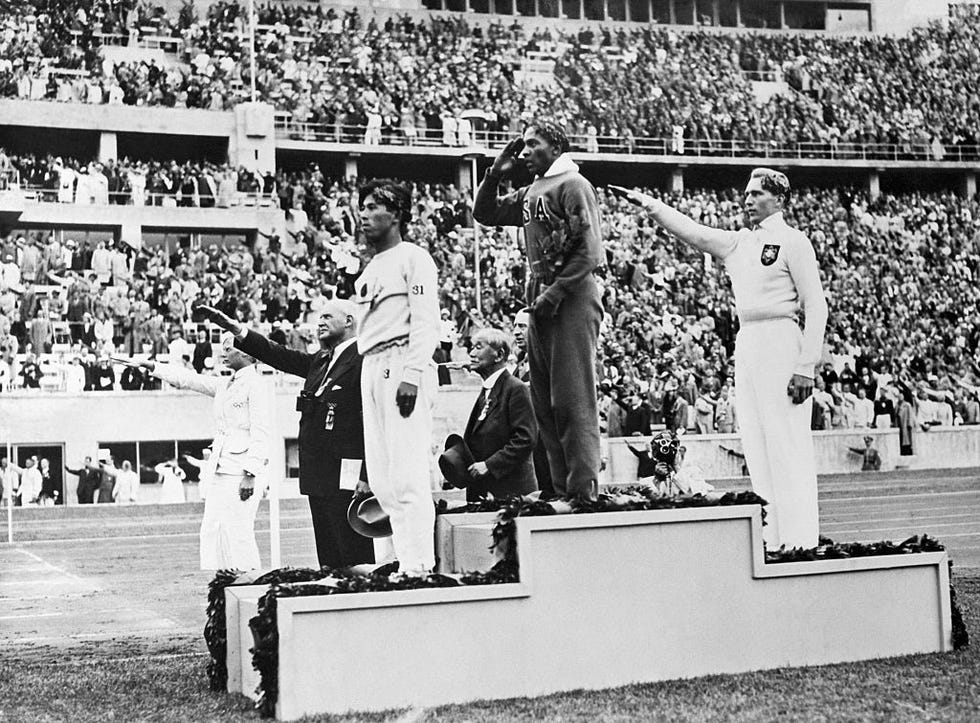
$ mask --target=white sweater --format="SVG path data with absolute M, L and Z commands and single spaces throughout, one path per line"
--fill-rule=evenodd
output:
M 357 303 L 359 320 L 358 335 L 358 350 L 363 355 L 380 345 L 402 338 L 408 338 L 408 350 L 402 381 L 419 385 L 424 369 L 434 363 L 432 358 L 440 337 L 440 318 L 438 302 L 437 269 L 430 255 L 417 245 L 403 241 L 392 248 L 374 256 L 355 283 L 355 294 L 351 300 Z

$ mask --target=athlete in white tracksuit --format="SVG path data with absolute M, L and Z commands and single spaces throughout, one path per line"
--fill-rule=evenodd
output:
M 753 170 L 745 190 L 745 208 L 752 226 L 735 232 L 705 227 L 649 195 L 616 187 L 611 189 L 649 210 L 653 218 L 669 232 L 694 247 L 722 260 L 732 283 L 740 325 L 735 352 L 736 411 L 745 457 L 754 491 L 770 503 L 764 535 L 768 549 L 817 546 L 818 542 L 818 513 L 816 474 L 810 422 L 815 365 L 820 360 L 828 311 L 813 247 L 805 235 L 784 222 L 782 210 L 790 192 L 788 178 L 779 172 L 762 168 Z M 802 333 L 796 319 L 802 307 L 806 319 Z
M 367 474 L 370 487 L 391 522 L 394 553 L 399 562 L 399 572 L 411 574 L 429 571 L 434 567 L 434 532 L 435 512 L 431 494 L 430 453 L 433 422 L 432 415 L 438 383 L 433 355 L 441 335 L 436 266 L 426 250 L 401 238 L 402 230 L 410 218 L 411 192 L 391 181 L 375 181 L 360 189 L 361 224 L 366 239 L 376 253 L 357 280 L 352 300 L 357 303 L 359 319 L 358 349 L 363 355 L 361 385 Z

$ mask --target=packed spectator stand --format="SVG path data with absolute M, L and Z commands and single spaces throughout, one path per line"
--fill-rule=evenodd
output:
M 108 363 L 108 355 L 164 356 L 200 369 L 210 364 L 214 332 L 193 319 L 192 305 L 206 301 L 298 348 L 314 345 L 313 323 L 324 298 L 349 296 L 364 257 L 357 243 L 351 182 L 328 179 L 314 165 L 302 172 L 279 172 L 269 186 L 282 205 L 309 220 L 287 240 L 273 236 L 254 244 L 132 248 L 72 239 L 69 233 L 12 235 L 0 240 L 0 355 L 0 383 L 4 388 L 45 387 L 70 391 L 147 388 L 147 380 Z M 975 378 L 980 321 L 961 310 L 977 307 L 976 275 L 980 269 L 980 208 L 975 201 L 950 194 L 883 196 L 872 202 L 863 192 L 802 189 L 794 193 L 790 217 L 814 242 L 831 306 L 826 349 L 834 363 L 822 373 L 827 388 L 818 395 L 819 427 L 859 426 L 874 421 L 855 412 L 859 400 L 927 388 L 931 399 L 950 400 L 949 420 L 974 421 L 964 410 Z M 650 422 L 672 424 L 672 409 L 664 409 L 664 395 L 687 402 L 689 431 L 723 431 L 738 424 L 731 417 L 731 356 L 737 327 L 723 270 L 673 241 L 647 219 L 600 189 L 608 263 L 602 275 L 606 313 L 600 357 L 606 413 L 614 419 L 612 432 L 643 431 L 616 427 L 619 414 L 608 409 L 618 399 L 626 413 L 635 397 L 648 408 Z M 442 308 L 448 311 L 454 342 L 466 346 L 473 331 L 488 324 L 508 328 L 521 303 L 525 269 L 523 255 L 514 236 L 500 229 L 480 230 L 481 305 L 476 310 L 473 231 L 469 226 L 468 198 L 455 187 L 415 184 L 416 209 L 408 237 L 431 251 L 441 271 Z M 737 229 L 743 221 L 737 189 L 722 192 L 693 190 L 673 199 L 684 211 L 708 224 Z M 715 420 L 720 407 L 726 422 L 698 425 L 696 409 Z
M 120 205 L 178 207 L 227 208 L 246 203 L 275 203 L 276 178 L 271 174 L 260 175 L 245 168 L 206 162 L 144 162 L 124 158 L 117 161 L 109 160 L 104 163 L 49 155 L 41 156 L 30 154 L 9 155 L 0 147 L 0 177 L 5 188 L 15 186 L 36 201 L 66 203 L 80 205 Z
M 459 16 L 364 17 L 358 11 L 269 4 L 258 8 L 256 92 L 279 110 L 278 131 L 288 137 L 344 143 L 472 145 L 518 131 L 527 118 L 543 112 L 569 126 L 576 150 L 598 152 L 960 160 L 980 157 L 980 96 L 975 67 L 979 24 L 974 16 L 930 25 L 899 37 L 709 31 L 654 27 L 529 28 L 518 22 L 472 22 Z M 162 356 L 204 369 L 216 338 L 193 318 L 192 305 L 204 300 L 296 347 L 314 344 L 311 324 L 324 298 L 348 295 L 364 258 L 356 240 L 352 182 L 326 178 L 317 166 L 260 176 L 243 169 L 208 162 L 107 161 L 0 152 L 0 174 L 46 203 L 230 207 L 248 196 L 287 209 L 289 238 L 268 237 L 249 245 L 114 246 L 65 232 L 11 234 L 0 241 L 0 389 L 43 387 L 70 391 L 147 388 L 148 381 L 105 360 L 108 354 Z M 820 374 L 815 428 L 868 425 L 867 403 L 893 412 L 903 398 L 926 411 L 920 423 L 978 420 L 967 399 L 975 394 L 980 323 L 962 310 L 976 308 L 980 220 L 976 199 L 925 193 L 869 198 L 863 191 L 814 189 L 795 191 L 791 216 L 815 244 L 832 310 L 826 350 L 833 363 Z M 730 360 L 737 326 L 723 271 L 670 240 L 635 211 L 601 191 L 608 259 L 603 275 L 606 315 L 600 359 L 606 431 L 626 435 L 653 423 L 704 431 L 732 431 Z M 25 99 L 226 110 L 249 98 L 248 23 L 242 4 L 218 2 L 200 18 L 189 3 L 174 17 L 148 4 L 36 2 L 6 14 L 0 43 L 0 95 Z M 481 300 L 476 301 L 475 244 L 466 195 L 455 186 L 415 183 L 417 207 L 409 238 L 430 249 L 440 268 L 449 339 L 464 346 L 475 329 L 491 324 L 507 328 L 520 303 L 526 269 L 515 236 L 498 228 L 479 231 Z M 742 223 L 737 190 L 687 190 L 672 201 L 711 225 L 735 228 Z M 104 50 L 111 46 L 164 49 L 164 60 L 116 61 Z M 760 104 L 752 86 L 759 79 L 786 86 Z
M 980 22 L 969 14 L 913 30 L 902 37 L 688 30 L 650 26 L 598 26 L 571 31 L 559 26 L 529 29 L 517 21 L 476 22 L 459 16 L 365 17 L 357 11 L 309 5 L 259 5 L 255 56 L 257 97 L 280 110 L 280 131 L 287 136 L 345 142 L 433 142 L 454 145 L 518 128 L 526 118 L 544 111 L 570 128 L 577 149 L 591 151 L 861 158 L 977 159 L 980 155 L 980 82 L 975 72 Z M 72 3 L 34 2 L 6 15 L 0 49 L 0 95 L 16 98 L 223 110 L 251 98 L 248 18 L 242 4 L 213 2 L 203 18 L 187 3 L 175 18 L 147 4 L 76 1 Z M 109 45 L 167 49 L 166 59 L 115 60 L 103 50 Z M 753 80 L 781 81 L 785 88 L 760 104 L 753 91 Z

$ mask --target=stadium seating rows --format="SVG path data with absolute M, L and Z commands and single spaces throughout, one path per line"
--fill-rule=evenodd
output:
M 285 207 L 297 206 L 294 218 L 307 216 L 289 239 L 271 238 L 251 249 L 240 247 L 112 249 L 37 234 L 0 240 L 0 356 L 0 381 L 23 383 L 23 364 L 39 352 L 54 350 L 70 361 L 82 345 L 95 353 L 194 355 L 179 341 L 173 349 L 175 327 L 191 337 L 196 329 L 190 309 L 195 301 L 207 300 L 249 323 L 277 324 L 282 339 L 298 347 L 314 342 L 309 325 L 326 296 L 348 296 L 363 260 L 356 245 L 351 185 L 311 171 L 278 175 L 275 188 Z M 921 383 L 964 401 L 958 382 L 975 383 L 980 320 L 962 310 L 977 307 L 980 266 L 980 206 L 952 194 L 884 196 L 873 202 L 862 192 L 803 189 L 795 192 L 790 219 L 809 235 L 817 251 L 831 310 L 826 342 L 839 372 L 845 362 L 856 377 L 869 370 L 864 386 L 872 399 L 879 385 L 873 379 Z M 735 330 L 727 281 L 722 270 L 666 237 L 655 225 L 600 189 L 608 266 L 602 273 L 606 313 L 600 361 L 606 389 L 624 399 L 636 393 L 656 399 L 670 378 L 677 379 L 693 402 L 702 390 L 715 387 L 727 395 Z M 466 224 L 466 199 L 455 187 L 416 184 L 416 213 L 408 236 L 431 251 L 441 271 L 442 308 L 449 310 L 456 342 L 465 344 L 474 330 L 487 324 L 509 328 L 512 315 L 523 305 L 524 259 L 511 234 L 499 229 L 480 230 L 482 296 L 479 312 L 475 300 L 474 235 Z M 742 222 L 738 193 L 694 190 L 674 199 L 681 209 L 708 224 L 737 229 Z M 848 390 L 838 386 L 831 390 L 842 404 Z M 86 318 L 91 320 L 91 336 L 82 337 Z
M 689 32 L 666 28 L 525 31 L 521 24 L 473 25 L 459 18 L 366 20 L 353 9 L 340 14 L 319 7 L 270 5 L 259 9 L 256 85 L 260 98 L 289 113 L 293 123 L 311 122 L 345 140 L 454 136 L 459 118 L 478 118 L 476 126 L 491 131 L 511 131 L 540 110 L 565 123 L 589 150 L 604 144 L 631 151 L 680 141 L 713 152 L 757 153 L 766 149 L 805 148 L 808 153 L 836 152 L 842 144 L 882 144 L 885 156 L 975 157 L 980 140 L 980 82 L 976 73 L 979 21 L 972 15 L 914 30 L 902 37 Z M 237 2 L 214 2 L 202 19 L 187 5 L 177 18 L 126 4 L 78 1 L 27 5 L 5 16 L 0 51 L 0 95 L 10 97 L 224 109 L 248 98 L 249 69 L 245 11 Z M 173 37 L 173 62 L 109 61 L 98 49 L 122 38 L 142 46 Z M 757 104 L 750 79 L 783 80 L 791 90 Z M 554 65 L 554 83 L 531 82 L 525 72 L 543 59 Z

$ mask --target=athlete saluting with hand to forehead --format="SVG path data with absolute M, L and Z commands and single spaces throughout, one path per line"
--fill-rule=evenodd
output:
M 597 338 L 602 314 L 600 295 L 594 272 L 604 264 L 598 199 L 595 190 L 568 155 L 569 142 L 562 128 L 552 122 L 536 121 L 528 125 L 522 137 L 508 143 L 488 171 L 477 192 L 473 212 L 476 220 L 488 226 L 523 226 L 530 274 L 525 299 L 530 311 L 527 340 L 532 405 L 546 451 L 555 493 L 563 497 L 596 498 L 600 458 L 595 366 Z M 499 181 L 520 163 L 524 162 L 533 179 L 532 183 L 504 196 L 498 196 Z

